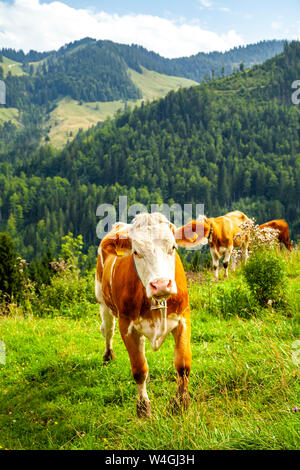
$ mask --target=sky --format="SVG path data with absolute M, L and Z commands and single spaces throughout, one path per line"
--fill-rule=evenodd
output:
M 31 49 L 41 51 L 57 49 L 67 43 L 87 37 L 98 39 L 106 39 L 126 44 L 138 44 L 169 58 L 188 56 L 199 52 L 224 51 L 237 46 L 253 43 L 266 39 L 300 39 L 300 0 L 151 0 L 146 2 L 141 0 L 0 0 L 0 47 L 10 47 L 27 51 Z

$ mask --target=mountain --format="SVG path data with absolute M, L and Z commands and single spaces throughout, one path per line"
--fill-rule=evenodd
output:
M 244 46 L 240 46 L 225 52 L 199 53 L 191 56 L 172 59 L 167 59 L 152 51 L 148 50 L 141 46 L 120 44 L 105 40 L 97 41 L 88 37 L 79 41 L 75 41 L 64 46 L 57 51 L 46 52 L 42 53 L 31 51 L 27 54 L 22 51 L 16 51 L 12 49 L 1 49 L 0 54 L 9 59 L 23 64 L 24 71 L 30 71 L 30 64 L 34 69 L 42 63 L 46 65 L 47 71 L 45 68 L 40 71 L 51 77 L 52 72 L 63 73 L 80 81 L 81 74 L 86 73 L 88 78 L 93 77 L 99 77 L 99 67 L 105 70 L 108 63 L 113 68 L 109 71 L 113 73 L 118 71 L 113 67 L 121 65 L 121 82 L 124 78 L 122 74 L 124 65 L 142 74 L 141 67 L 168 75 L 185 77 L 199 82 L 213 74 L 218 76 L 231 74 L 235 68 L 239 67 L 242 62 L 247 68 L 260 63 L 283 52 L 284 40 L 270 40 Z M 79 69 L 85 66 L 85 70 Z
M 224 53 L 215 52 L 206 54 L 202 53 L 193 56 L 176 59 L 167 59 L 138 45 L 127 46 L 109 41 L 98 41 L 88 38 L 65 45 L 57 51 L 43 52 L 30 51 L 26 55 L 22 50 L 4 49 L 0 50 L 0 78 L 5 80 L 7 92 L 6 112 L 0 108 L 0 122 L 6 122 L 12 115 L 12 122 L 21 130 L 25 128 L 26 136 L 33 136 L 31 140 L 38 145 L 42 136 L 61 148 L 80 128 L 85 129 L 113 114 L 119 109 L 124 109 L 129 105 L 133 106 L 146 100 L 162 97 L 170 90 L 194 85 L 198 82 L 230 73 L 242 63 L 247 68 L 263 61 L 283 51 L 283 41 L 266 41 L 234 49 Z
M 188 88 L 171 91 L 166 97 L 117 114 L 116 118 L 78 134 L 61 152 L 48 144 L 36 151 L 15 155 L 14 163 L 6 161 L 0 164 L 1 222 L 0 229 L 11 232 L 19 250 L 28 260 L 40 254 L 50 247 L 55 254 L 61 236 L 70 231 L 83 234 L 86 248 L 93 250 L 98 241 L 96 235 L 96 207 L 102 203 L 113 203 L 117 209 L 119 195 L 127 195 L 129 204 L 140 202 L 149 207 L 152 203 L 204 203 L 207 216 L 217 216 L 230 210 L 240 209 L 261 223 L 274 218 L 286 218 L 292 230 L 292 237 L 297 237 L 300 232 L 300 108 L 292 104 L 292 83 L 300 77 L 300 42 L 285 44 L 284 53 L 248 70 L 243 68 L 229 76 Z

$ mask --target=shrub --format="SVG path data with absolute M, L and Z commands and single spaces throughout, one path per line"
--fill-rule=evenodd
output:
M 268 250 L 264 247 L 252 253 L 247 263 L 243 268 L 243 274 L 251 291 L 255 296 L 260 305 L 265 306 L 280 306 L 285 300 L 285 296 L 287 285 L 287 280 L 285 266 L 284 262 L 282 258 L 275 249 Z
M 62 314 L 69 307 L 70 307 L 77 303 L 81 303 L 90 302 L 95 303 L 94 284 L 94 272 L 85 277 L 78 278 L 74 273 L 67 272 L 65 273 L 58 273 L 52 278 L 49 286 L 45 286 L 41 291 L 38 305 L 38 309 L 42 314 L 53 309 L 59 310 Z
M 21 303 L 27 306 L 29 299 L 33 293 L 34 290 L 33 285 L 28 278 L 27 265 L 26 261 L 20 258 L 15 251 L 13 242 L 10 234 L 1 231 L 0 236 L 0 296 L 1 310 L 5 312 L 6 310 L 6 305 L 11 302 L 15 301 L 19 304 Z

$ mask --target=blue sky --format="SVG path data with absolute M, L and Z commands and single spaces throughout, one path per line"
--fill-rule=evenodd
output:
M 140 44 L 167 57 L 176 57 L 196 53 L 200 51 L 225 50 L 240 44 L 247 44 L 265 39 L 300 38 L 300 29 L 299 0 L 253 0 L 249 1 L 227 0 L 154 0 L 145 2 L 134 0 L 57 0 L 54 4 L 54 0 L 0 0 L 0 46 L 28 49 L 47 50 L 59 47 L 65 43 L 88 35 L 99 39 L 109 39 L 129 44 L 134 43 Z

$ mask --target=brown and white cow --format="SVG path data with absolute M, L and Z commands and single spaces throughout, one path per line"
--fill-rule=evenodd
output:
M 277 219 L 265 223 L 260 225 L 259 224 L 259 229 L 270 228 L 278 231 L 278 240 L 279 244 L 283 243 L 290 252 L 292 249 L 292 245 L 290 242 L 289 232 L 289 228 L 287 222 L 283 219 Z
M 103 358 L 105 362 L 114 358 L 112 341 L 115 327 L 115 318 L 118 318 L 120 332 L 130 357 L 131 367 L 138 393 L 137 410 L 138 416 L 151 416 L 151 408 L 146 388 L 146 382 L 148 375 L 148 367 L 145 355 L 145 336 L 149 340 L 153 349 L 157 351 L 171 331 L 175 340 L 175 365 L 177 372 L 177 389 L 174 404 L 186 408 L 189 402 L 188 385 L 191 363 L 190 336 L 191 332 L 189 299 L 185 274 L 181 261 L 176 251 L 177 244 L 175 227 L 161 213 L 138 214 L 130 225 L 116 224 L 113 229 L 102 241 L 98 249 L 95 290 L 102 318 L 101 330 L 105 338 L 106 348 Z
M 190 229 L 192 242 L 192 246 L 196 246 L 200 244 L 204 245 L 208 243 L 210 247 L 210 252 L 212 256 L 215 280 L 218 280 L 219 259 L 224 255 L 223 263 L 224 269 L 224 279 L 228 278 L 228 266 L 233 248 L 242 247 L 243 249 L 244 260 L 246 261 L 248 257 L 249 236 L 246 232 L 241 234 L 241 224 L 248 220 L 248 217 L 240 211 L 232 211 L 223 216 L 215 218 L 208 218 L 204 216 L 200 216 L 197 220 L 190 222 L 181 229 L 186 235 Z M 191 239 L 186 246 L 191 246 Z M 181 241 L 182 246 L 185 246 L 185 242 Z M 197 234 L 192 237 L 192 234 Z

